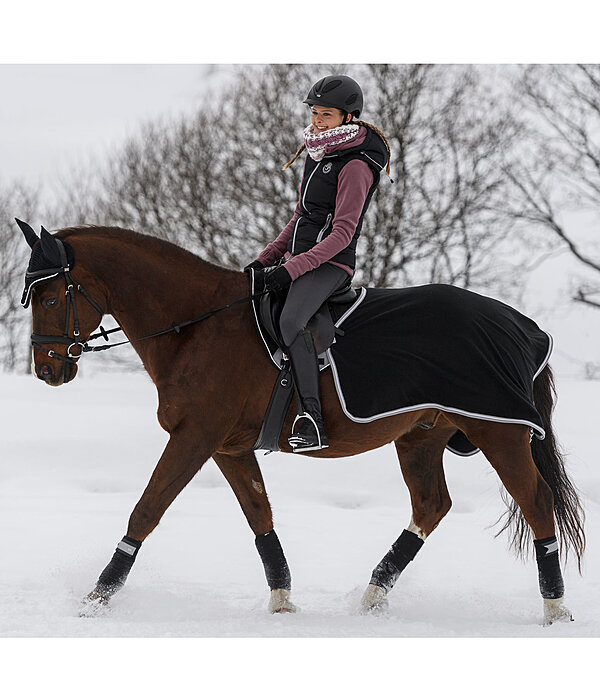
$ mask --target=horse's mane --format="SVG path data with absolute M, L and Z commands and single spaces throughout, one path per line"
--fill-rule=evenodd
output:
M 73 236 L 77 237 L 95 234 L 107 239 L 128 243 L 154 251 L 163 258 L 173 259 L 180 258 L 181 263 L 199 264 L 220 272 L 226 271 L 236 272 L 230 269 L 205 260 L 199 256 L 181 246 L 158 237 L 119 227 L 86 224 L 61 229 L 56 232 L 56 236 L 61 239 Z

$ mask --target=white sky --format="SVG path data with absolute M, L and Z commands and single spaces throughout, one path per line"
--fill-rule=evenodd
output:
M 234 66 L 183 65 L 10 65 L 0 65 L 0 180 L 5 182 L 19 177 L 32 184 L 49 181 L 61 174 L 68 174 L 69 167 L 101 155 L 135 131 L 143 121 L 154 117 L 175 115 L 194 110 L 210 88 L 215 88 L 233 72 Z
M 288 5 L 275 0 L 255 0 L 251 2 L 192 3 L 185 0 L 104 0 L 101 5 L 84 5 L 78 0 L 55 0 L 51 3 L 33 0 L 21 6 L 2 7 L 0 31 L 0 183 L 18 176 L 35 185 L 68 174 L 68 168 L 116 145 L 145 119 L 192 110 L 207 92 L 235 63 L 300 62 L 485 62 L 572 61 L 600 59 L 594 21 L 584 22 L 590 3 L 572 0 L 566 16 L 563 4 L 552 0 L 505 0 L 496 7 L 473 0 L 424 0 L 417 8 L 389 0 L 381 0 L 372 14 L 362 2 L 347 0 L 334 22 L 317 7 Z M 223 64 L 220 71 L 210 74 L 210 65 Z M 368 30 L 361 29 L 369 12 Z

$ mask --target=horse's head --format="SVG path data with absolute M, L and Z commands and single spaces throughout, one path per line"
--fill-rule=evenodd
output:
M 25 286 L 21 302 L 26 309 L 31 303 L 33 318 L 33 333 L 31 337 L 33 349 L 33 371 L 38 378 L 53 386 L 58 386 L 73 379 L 77 372 L 77 363 L 87 339 L 100 322 L 103 314 L 102 310 L 70 275 L 75 263 L 75 254 L 72 246 L 47 232 L 43 227 L 39 238 L 29 225 L 16 219 L 32 251 L 25 277 Z

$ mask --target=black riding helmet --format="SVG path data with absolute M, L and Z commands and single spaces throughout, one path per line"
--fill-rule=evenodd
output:
M 363 93 L 358 83 L 348 76 L 342 75 L 331 75 L 323 78 L 314 84 L 310 90 L 306 99 L 303 101 L 305 104 L 336 108 L 342 110 L 345 114 L 349 113 L 358 118 L 363 108 Z

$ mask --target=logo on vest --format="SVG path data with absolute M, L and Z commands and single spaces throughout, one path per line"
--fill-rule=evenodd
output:
M 332 164 L 330 163 L 326 163 L 328 164 L 325 164 L 322 170 L 322 171 L 324 174 L 328 174 L 331 170 L 332 168 Z

